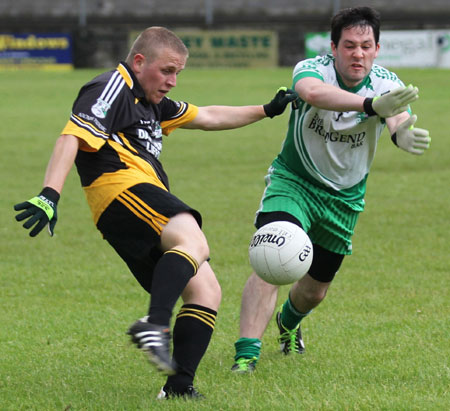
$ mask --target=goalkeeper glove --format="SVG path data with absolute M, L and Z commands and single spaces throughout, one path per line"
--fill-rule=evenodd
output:
M 54 233 L 54 228 L 57 221 L 57 205 L 60 195 L 57 191 L 49 187 L 45 187 L 38 196 L 34 197 L 28 201 L 17 204 L 13 207 L 15 211 L 25 210 L 15 217 L 18 222 L 28 218 L 22 226 L 26 229 L 30 229 L 37 221 L 37 223 L 31 231 L 29 235 L 32 237 L 36 236 L 43 228 L 48 223 L 48 230 L 51 237 Z
M 363 104 L 364 110 L 369 116 L 376 115 L 383 118 L 391 117 L 408 110 L 408 105 L 418 99 L 418 88 L 411 85 L 407 87 L 400 87 L 383 95 L 372 98 L 366 98 Z
M 285 87 L 280 87 L 277 92 L 274 98 L 267 104 L 263 105 L 264 111 L 268 117 L 273 118 L 274 116 L 282 114 L 289 103 L 299 98 L 298 94 L 293 90 L 289 89 Z
M 417 116 L 415 114 L 399 125 L 395 133 L 391 137 L 392 141 L 399 147 L 404 150 L 412 154 L 421 155 L 423 154 L 425 150 L 429 148 L 431 140 L 428 130 L 423 129 L 419 128 L 414 128 L 413 126 L 417 120 Z

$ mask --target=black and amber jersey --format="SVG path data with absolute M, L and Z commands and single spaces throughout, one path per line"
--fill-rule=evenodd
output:
M 172 100 L 165 96 L 159 104 L 151 104 L 146 101 L 144 92 L 130 68 L 123 61 L 115 70 L 101 74 L 82 87 L 74 103 L 71 116 L 62 133 L 76 136 L 82 141 L 75 162 L 95 223 L 106 208 L 119 194 L 130 187 L 140 183 L 150 183 L 169 190 L 168 179 L 159 160 L 162 147 L 162 136 L 193 120 L 199 111 L 194 105 Z

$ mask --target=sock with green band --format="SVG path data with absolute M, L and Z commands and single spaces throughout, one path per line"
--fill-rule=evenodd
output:
M 262 343 L 260 339 L 254 338 L 239 338 L 235 343 L 235 351 L 236 349 L 235 361 L 239 358 L 256 358 L 255 363 L 259 359 L 260 355 L 261 347 Z
M 303 318 L 310 314 L 312 310 L 306 313 L 300 313 L 294 306 L 289 296 L 285 302 L 282 307 L 281 316 L 281 322 L 284 327 L 289 330 L 295 329 L 300 322 L 301 322 Z

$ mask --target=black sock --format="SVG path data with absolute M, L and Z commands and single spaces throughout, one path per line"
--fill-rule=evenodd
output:
M 197 262 L 185 252 L 173 249 L 166 252 L 160 259 L 156 265 L 153 274 L 151 300 L 148 314 L 149 316 L 148 322 L 160 325 L 169 325 L 170 320 L 173 308 L 189 280 L 196 274 L 198 267 Z
M 197 368 L 208 347 L 214 329 L 217 312 L 209 308 L 193 304 L 187 304 L 182 306 L 177 316 L 173 332 L 173 357 L 177 365 L 177 373 L 173 376 L 168 377 L 167 381 L 164 387 L 165 391 L 171 391 L 177 393 L 183 393 L 189 385 L 193 385 L 193 382 Z

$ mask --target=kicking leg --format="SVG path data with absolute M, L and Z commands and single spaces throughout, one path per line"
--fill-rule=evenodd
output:
M 161 247 L 163 254 L 159 259 L 153 271 L 151 290 L 151 301 L 147 318 L 138 321 L 130 327 L 129 332 L 133 340 L 140 348 L 148 353 L 150 361 L 156 365 L 158 369 L 168 375 L 175 374 L 176 366 L 170 356 L 170 320 L 172 316 L 173 307 L 187 285 L 197 272 L 199 266 L 208 258 L 209 250 L 205 237 L 194 217 L 189 213 L 184 212 L 172 217 L 164 228 L 161 234 Z

